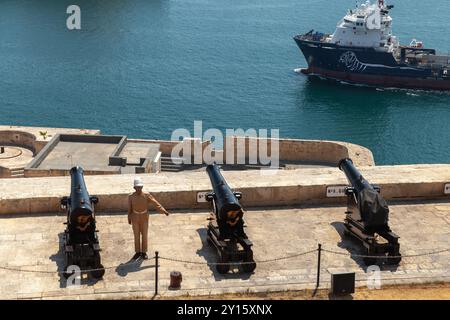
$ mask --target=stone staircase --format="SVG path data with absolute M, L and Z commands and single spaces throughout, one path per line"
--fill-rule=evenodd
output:
M 199 169 L 205 165 L 187 164 L 178 164 L 173 162 L 173 160 L 184 160 L 181 158 L 172 158 L 168 156 L 162 156 L 161 159 L 161 171 L 164 172 L 178 172 L 186 170 L 194 170 Z
M 197 170 L 201 168 L 207 166 L 204 164 L 200 165 L 194 164 L 178 164 L 174 163 L 171 157 L 167 156 L 161 156 L 161 172 L 178 172 L 186 170 Z M 238 165 L 231 165 L 233 166 L 225 165 L 220 165 L 223 171 L 224 170 L 258 170 L 263 169 L 269 167 L 259 164 L 242 164 Z M 284 164 L 280 164 L 280 168 L 284 168 Z M 177 158 L 174 160 L 184 160 L 181 158 Z
M 178 172 L 183 170 L 184 165 L 182 164 L 177 164 L 173 162 L 171 157 L 162 156 L 161 159 L 161 171 L 170 172 Z M 182 158 L 178 159 L 181 160 L 181 159 Z
M 22 167 L 20 168 L 14 168 L 10 169 L 11 173 L 11 178 L 21 178 L 25 177 L 24 173 L 24 169 L 26 169 Z

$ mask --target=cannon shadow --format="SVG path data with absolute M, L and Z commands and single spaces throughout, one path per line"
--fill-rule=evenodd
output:
M 362 251 L 362 244 L 352 237 L 345 236 L 344 231 L 345 230 L 344 223 L 339 221 L 339 222 L 336 221 L 331 223 L 331 224 L 335 229 L 341 237 L 341 241 L 337 244 L 339 248 L 345 249 L 351 254 L 362 255 L 366 253 Z M 360 268 L 366 272 L 368 271 L 368 266 L 364 262 L 363 258 L 359 257 L 350 256 L 350 258 L 356 262 Z M 399 268 L 397 265 L 393 265 L 381 264 L 379 266 L 381 270 L 386 271 L 395 271 Z
M 197 250 L 197 254 L 205 259 L 206 263 L 216 263 L 218 259 L 218 255 L 214 247 L 208 243 L 207 238 L 207 227 L 197 229 L 197 232 L 202 242 L 202 248 Z M 238 266 L 230 268 L 230 272 L 226 274 L 220 274 L 216 269 L 215 265 L 208 264 L 208 266 L 212 273 L 216 281 L 220 281 L 230 279 L 239 279 L 246 280 L 250 279 L 252 273 L 244 273 Z

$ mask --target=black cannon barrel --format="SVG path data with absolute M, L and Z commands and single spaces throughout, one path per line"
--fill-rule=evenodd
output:
M 84 170 L 80 167 L 74 167 L 70 170 L 71 180 L 70 208 L 70 214 L 76 215 L 81 214 L 88 215 L 93 213 L 94 209 L 91 203 L 91 199 L 87 190 L 84 178 Z
M 344 172 L 349 182 L 355 190 L 356 192 L 360 192 L 364 190 L 365 189 L 369 189 L 374 190 L 374 189 L 370 183 L 366 180 L 353 164 L 352 160 L 348 158 L 345 158 L 340 161 L 338 165 L 340 170 Z
M 231 189 L 222 175 L 219 168 L 216 164 L 212 164 L 207 166 L 206 170 L 211 182 L 214 194 L 214 197 L 217 208 L 218 219 L 226 220 L 228 216 L 228 212 L 233 211 L 238 211 L 243 210 L 236 196 Z

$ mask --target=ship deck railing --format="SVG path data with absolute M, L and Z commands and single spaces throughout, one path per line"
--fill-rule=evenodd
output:
M 318 32 L 313 33 L 313 29 L 312 31 L 308 32 L 309 33 L 301 34 L 294 37 L 300 40 L 304 40 L 320 42 L 325 42 L 327 38 L 331 35 Z
M 419 62 L 418 67 L 423 68 L 431 69 L 433 70 L 437 70 L 446 69 L 446 68 L 450 69 L 450 65 L 449 63 L 445 64 L 437 63 L 420 63 Z

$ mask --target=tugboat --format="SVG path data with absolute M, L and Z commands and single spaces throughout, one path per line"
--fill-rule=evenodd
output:
M 295 36 L 294 39 L 304 55 L 308 65 L 308 69 L 300 69 L 303 74 L 327 78 L 354 84 L 397 88 L 443 90 L 450 90 L 450 55 L 438 55 L 435 49 L 428 49 L 424 47 L 423 43 L 415 39 L 407 46 L 402 46 L 397 38 L 392 33 L 392 19 L 388 12 L 395 6 L 386 4 L 384 0 L 378 0 L 377 3 L 366 2 L 353 10 L 349 10 L 346 16 L 340 20 L 334 34 L 325 34 L 312 30 L 305 34 Z

